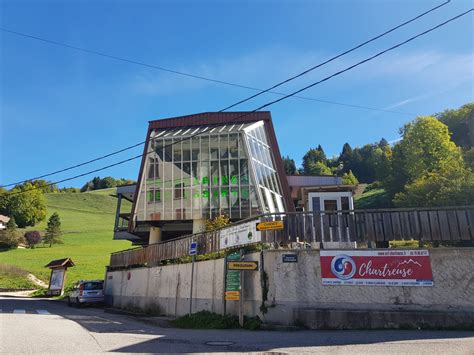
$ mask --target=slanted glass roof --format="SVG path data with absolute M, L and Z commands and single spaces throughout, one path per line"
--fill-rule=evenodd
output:
M 284 206 L 280 178 L 276 172 L 273 153 L 269 145 L 263 121 L 212 126 L 200 126 L 153 130 L 150 135 L 149 144 L 141 180 L 135 211 L 137 221 L 160 221 L 207 219 L 224 214 L 235 220 L 267 212 L 284 212 Z

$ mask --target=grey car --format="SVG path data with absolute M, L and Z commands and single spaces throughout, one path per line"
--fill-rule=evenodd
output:
M 81 280 L 75 284 L 71 292 L 69 293 L 67 301 L 69 306 L 75 305 L 75 306 L 79 307 L 80 305 L 94 303 L 100 303 L 104 301 L 103 280 Z

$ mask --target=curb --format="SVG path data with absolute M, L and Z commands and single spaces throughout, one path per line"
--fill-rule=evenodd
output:
M 114 314 L 119 314 L 133 317 L 138 319 L 141 321 L 158 326 L 164 328 L 173 328 L 170 322 L 176 318 L 171 317 L 159 316 L 155 316 L 144 313 L 139 313 L 125 310 L 116 308 L 106 307 L 108 308 L 103 308 L 104 312 Z

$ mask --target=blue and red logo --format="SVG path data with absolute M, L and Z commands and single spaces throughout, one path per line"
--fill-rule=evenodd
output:
M 355 275 L 357 269 L 354 260 L 350 256 L 342 254 L 334 256 L 331 262 L 331 270 L 334 275 L 338 278 L 342 280 L 347 280 L 351 278 Z

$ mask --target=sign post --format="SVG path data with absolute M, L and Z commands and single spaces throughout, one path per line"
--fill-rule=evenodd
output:
M 189 251 L 189 255 L 193 256 L 192 257 L 192 265 L 191 276 L 190 289 L 189 308 L 189 316 L 191 316 L 192 312 L 192 297 L 193 287 L 194 271 L 195 257 L 197 253 L 198 243 L 193 241 L 192 241 L 190 245 Z
M 244 272 L 240 270 L 240 282 L 241 288 L 240 286 L 240 291 L 239 312 L 239 323 L 242 328 L 244 325 L 244 313 L 243 309 L 244 289 Z M 244 249 L 240 249 L 240 260 L 243 260 L 244 256 L 243 251 L 244 253 Z
M 230 270 L 228 267 L 228 262 L 240 261 L 240 252 L 238 251 L 229 253 L 226 257 L 226 263 L 225 267 L 227 272 L 225 278 L 225 286 L 224 301 L 236 301 L 240 300 L 240 290 L 241 286 L 240 279 L 240 270 Z

